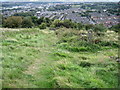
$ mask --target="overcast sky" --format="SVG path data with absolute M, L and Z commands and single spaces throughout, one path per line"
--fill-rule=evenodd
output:
M 0 0 L 1 1 L 35 1 L 48 2 L 55 2 L 59 1 L 66 2 L 116 2 L 120 1 L 120 0 Z

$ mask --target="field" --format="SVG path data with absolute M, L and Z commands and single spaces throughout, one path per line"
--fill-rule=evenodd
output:
M 106 32 L 102 40 L 106 41 L 110 43 L 102 43 L 103 46 L 99 46 L 102 44 L 91 46 L 87 46 L 87 44 L 82 42 L 83 43 L 79 43 L 82 47 L 78 47 L 78 43 L 79 42 L 81 42 L 76 38 L 80 37 L 75 34 L 76 33 L 82 33 L 79 31 L 75 31 L 71 34 L 70 31 L 72 32 L 72 30 L 64 28 L 54 31 L 48 29 L 42 30 L 37 29 L 39 28 L 23 29 L 1 29 L 2 31 L 2 36 L 1 40 L 2 44 L 2 58 L 1 56 L 3 71 L 3 79 L 2 77 L 3 88 L 116 88 L 118 84 L 118 76 L 117 78 L 118 72 L 118 64 L 115 59 L 117 56 L 118 52 L 118 48 L 116 43 L 110 42 L 112 41 L 117 42 L 117 38 L 118 36 L 116 32 L 110 31 Z M 69 34 L 73 36 L 68 36 L 65 34 L 67 33 Z M 63 37 L 63 35 L 66 35 L 66 36 Z M 83 46 L 86 45 L 85 47 Z

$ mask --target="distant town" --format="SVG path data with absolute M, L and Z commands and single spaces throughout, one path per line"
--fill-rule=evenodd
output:
M 110 27 L 119 23 L 120 18 L 119 11 L 119 3 L 115 2 L 108 2 L 110 3 L 102 2 L 97 3 L 95 2 L 87 2 L 83 3 L 73 2 L 66 3 L 60 2 L 2 2 L 2 7 L 0 9 L 0 14 L 3 15 L 4 18 L 11 16 L 18 16 L 22 14 L 22 15 L 35 16 L 39 18 L 43 17 L 51 19 L 56 19 L 63 20 L 68 19 L 78 23 L 89 24 L 103 24 L 108 27 Z

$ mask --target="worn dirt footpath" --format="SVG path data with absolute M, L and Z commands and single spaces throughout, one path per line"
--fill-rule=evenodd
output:
M 49 39 L 52 39 L 47 37 L 49 36 L 46 36 L 44 40 L 43 38 L 41 45 L 43 45 L 39 48 L 33 47 L 27 47 L 29 48 L 36 49 L 34 50 L 39 50 L 40 51 L 39 54 L 40 55 L 39 58 L 38 58 L 34 60 L 33 61 L 31 64 L 31 66 L 30 64 L 26 70 L 25 72 L 24 70 L 24 74 L 32 76 L 33 78 L 30 79 L 33 80 L 37 82 L 38 82 L 38 79 L 40 79 L 40 83 L 41 82 L 45 82 L 47 83 L 47 79 L 45 78 L 43 74 L 39 73 L 42 72 L 40 71 L 46 68 L 50 67 L 52 66 L 48 66 L 46 65 L 51 65 L 47 63 L 51 63 L 49 56 L 50 56 L 50 52 L 51 54 L 53 50 L 54 52 L 54 47 L 52 47 L 53 43 L 57 40 L 56 39 L 52 41 Z M 27 80 L 26 85 L 24 87 L 30 86 L 32 83 L 29 83 L 29 80 Z M 42 85 L 42 83 L 39 84 L 41 85 L 39 85 L 35 86 L 37 85 L 31 85 L 35 87 L 42 87 L 45 85 Z M 47 31 L 45 31 L 42 32 L 46 34 L 46 33 L 47 32 L 48 35 L 49 32 Z

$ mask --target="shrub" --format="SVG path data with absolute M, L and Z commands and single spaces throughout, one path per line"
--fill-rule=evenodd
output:
M 51 24 L 50 27 L 51 28 L 55 28 L 55 25 Z
M 65 20 L 62 22 L 62 26 L 66 27 L 67 28 L 74 28 L 75 27 L 74 23 L 71 23 L 73 22 L 69 20 Z
M 94 65 L 89 62 L 83 61 L 79 64 L 79 66 L 84 67 L 91 67 L 89 66 Z
M 57 19 L 53 21 L 55 22 L 51 23 L 56 27 L 61 27 L 72 28 L 76 28 L 77 27 L 76 23 L 73 23 L 72 21 L 65 19 L 67 20 L 61 21 Z
M 52 23 L 52 21 L 48 18 L 44 18 L 44 23 L 46 23 L 49 28 Z
M 119 44 L 116 43 L 111 41 L 112 42 L 110 42 L 103 41 L 99 43 L 99 45 L 104 46 L 110 46 L 115 47 L 119 47 Z
M 42 29 L 46 29 L 47 26 L 46 23 L 41 23 L 43 24 L 39 25 L 39 28 Z
M 5 19 L 4 23 L 4 27 L 13 28 L 17 28 L 21 27 L 22 21 L 23 21 L 22 17 L 18 16 L 10 16 L 12 17 L 7 17 L 9 18 Z
M 77 52 L 84 51 L 88 51 L 88 47 L 75 47 L 69 46 L 65 48 L 68 49 L 70 51 Z
M 86 24 L 85 27 L 86 30 L 89 30 L 94 28 L 94 25 L 90 24 Z
M 72 57 L 65 53 L 62 53 L 58 52 L 53 54 L 56 56 L 63 57 L 67 57 L 72 58 Z
M 101 46 L 97 44 L 91 44 L 87 42 L 82 41 L 80 42 L 72 43 L 74 42 L 67 42 L 67 41 L 66 39 L 66 43 L 61 43 L 64 42 L 63 40 L 58 46 L 63 49 L 66 49 L 73 52 L 94 52 L 100 50 L 101 50 Z
M 44 22 L 44 17 L 42 17 L 37 20 L 38 25 Z
M 102 24 L 98 24 L 100 25 L 95 25 L 93 30 L 98 33 L 99 32 L 103 32 L 107 30 L 107 28 Z
M 15 13 L 14 16 L 21 16 L 25 17 L 30 16 L 34 16 L 34 13 L 32 12 L 22 12 L 20 13 Z
M 77 23 L 77 29 L 79 30 L 83 28 L 85 26 L 81 23 Z
M 35 25 L 39 25 L 37 24 L 38 18 L 34 16 L 31 16 L 32 21 Z
M 84 51 L 88 51 L 88 47 L 82 47 L 84 46 L 80 47 L 75 47 L 71 48 L 71 50 L 76 52 L 77 50 L 77 52 Z
M 64 54 L 62 53 L 58 53 L 58 52 L 54 54 L 55 56 L 66 57 L 68 57 Z
M 120 32 L 120 24 L 118 24 L 113 26 L 112 25 L 111 30 L 112 30 L 116 32 Z
M 26 17 L 23 19 L 22 26 L 24 28 L 30 28 L 34 25 L 31 18 L 30 17 Z
M 60 27 L 61 25 L 61 21 L 57 19 L 53 21 L 55 22 L 51 23 L 56 27 Z

